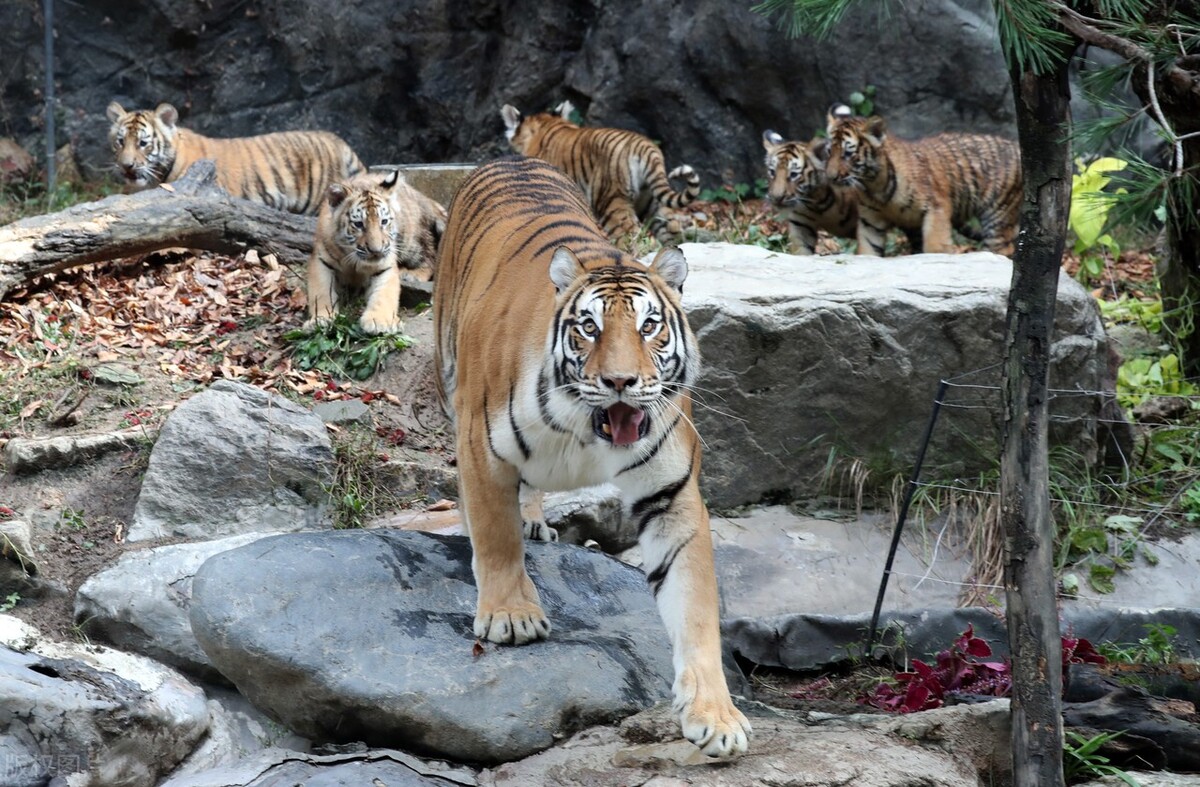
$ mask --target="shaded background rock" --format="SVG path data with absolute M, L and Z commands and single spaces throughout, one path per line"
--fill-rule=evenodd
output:
M 470 548 L 466 538 L 374 530 L 277 535 L 208 559 L 193 578 L 192 629 L 211 661 L 252 703 L 296 732 L 317 742 L 363 742 L 377 746 L 403 745 L 406 750 L 468 762 L 509 761 L 549 747 L 558 735 L 623 718 L 668 696 L 672 673 L 668 640 L 642 573 L 595 551 L 564 545 L 528 543 L 526 563 L 554 627 L 550 640 L 522 647 L 502 647 L 487 643 L 477 650 L 472 630 L 476 592 L 470 571 Z
M 235 136 L 298 128 L 326 128 L 344 136 L 369 164 L 477 160 L 507 149 L 498 112 L 504 102 L 532 112 L 571 98 L 590 124 L 630 127 L 662 142 L 669 164 L 691 163 L 713 187 L 725 176 L 740 182 L 762 177 L 760 136 L 765 127 L 805 139 L 822 126 L 828 104 L 875 84 L 877 105 L 900 135 L 949 130 L 1014 133 L 1009 85 L 988 0 L 916 0 L 878 20 L 870 4 L 860 4 L 826 42 L 788 39 L 772 20 L 751 12 L 751 3 L 693 2 L 489 0 L 386 3 L 372 0 L 333 5 L 312 0 L 100 2 L 59 3 L 56 12 L 60 141 L 71 141 L 88 172 L 111 168 L 103 109 L 114 97 L 132 108 L 170 101 L 180 109 L 183 123 L 209 135 Z M 0 134 L 12 135 L 32 150 L 40 148 L 43 72 L 41 5 L 37 0 L 0 0 L 0 16 L 10 22 L 0 33 L 0 49 L 11 64 L 0 77 Z

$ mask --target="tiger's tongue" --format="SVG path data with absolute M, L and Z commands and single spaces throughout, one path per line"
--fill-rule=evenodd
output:
M 644 412 L 623 403 L 618 403 L 611 406 L 606 410 L 611 430 L 612 444 L 617 445 L 630 445 L 640 438 L 639 427 L 644 417 Z

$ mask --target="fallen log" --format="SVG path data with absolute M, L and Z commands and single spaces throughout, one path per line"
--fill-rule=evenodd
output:
M 231 196 L 216 185 L 214 162 L 205 159 L 193 165 L 179 180 L 135 194 L 111 196 L 97 201 L 79 204 L 59 212 L 28 218 L 0 227 L 0 301 L 13 290 L 39 276 L 90 263 L 109 260 L 174 247 L 201 249 L 228 254 L 240 254 L 251 247 L 275 254 L 280 261 L 293 266 L 304 266 L 311 251 L 315 224 L 314 217 L 295 215 Z

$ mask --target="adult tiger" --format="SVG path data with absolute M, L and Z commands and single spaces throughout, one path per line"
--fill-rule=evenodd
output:
M 858 254 L 883 255 L 885 233 L 890 226 L 920 232 L 924 252 L 953 252 L 951 227 L 972 233 L 967 224 L 973 218 L 980 221 L 982 242 L 990 250 L 1010 257 L 1014 248 L 1023 194 L 1019 147 L 1015 142 L 995 136 L 955 133 L 944 133 L 914 141 L 889 137 L 883 117 L 852 117 L 838 104 L 828 114 L 829 159 L 826 170 L 833 184 L 857 188 L 859 197 Z
M 678 248 L 664 248 L 649 267 L 612 246 L 595 222 L 581 193 L 561 172 L 540 160 L 513 157 L 484 165 L 471 174 L 454 196 L 439 256 L 434 312 L 438 393 L 456 423 L 461 502 L 473 546 L 478 598 L 474 634 L 496 642 L 520 644 L 547 637 L 551 628 L 524 565 L 520 489 L 564 490 L 610 481 L 621 489 L 626 515 L 636 521 L 649 582 L 675 650 L 675 706 L 685 735 L 711 757 L 731 757 L 746 751 L 750 726 L 731 702 L 722 669 L 716 587 L 707 512 L 698 487 L 701 448 L 691 417 L 690 389 L 697 375 L 698 349 L 679 302 L 688 265 Z M 540 519 L 540 490 L 527 508 L 526 519 Z
M 679 241 L 679 225 L 661 212 L 665 208 L 678 209 L 692 202 L 699 193 L 699 177 L 689 165 L 681 165 L 667 174 L 662 152 L 651 140 L 636 132 L 623 129 L 578 126 L 568 120 L 574 107 L 565 101 L 554 113 L 540 113 L 525 117 L 510 104 L 501 109 L 507 137 L 516 152 L 545 160 L 563 171 L 579 185 L 608 237 L 618 243 L 629 243 L 638 233 L 642 222 L 648 222 L 656 238 L 664 245 Z M 671 188 L 670 179 L 680 179 L 686 183 L 685 191 L 679 192 Z
M 791 253 L 810 256 L 815 251 L 819 229 L 838 237 L 855 238 L 858 224 L 858 200 L 853 188 L 835 188 L 826 177 L 824 157 L 828 154 L 826 141 L 814 139 L 811 143 L 788 141 L 770 129 L 763 134 L 768 182 L 767 199 L 781 210 L 781 215 L 788 223 Z
M 362 163 L 347 143 L 332 133 L 320 131 L 289 131 L 242 138 L 210 138 L 177 125 L 178 111 L 170 104 L 159 104 L 155 110 L 126 111 L 115 100 L 107 106 L 107 116 L 111 123 L 109 136 L 118 167 L 128 186 L 135 191 L 178 179 L 196 161 L 207 158 L 215 161 L 217 183 L 229 194 L 293 213 L 312 214 L 317 212 L 329 185 L 364 171 Z
M 334 317 L 339 289 L 356 287 L 366 289 L 366 302 L 359 324 L 366 333 L 396 332 L 403 327 L 398 316 L 402 269 L 421 281 L 430 279 L 440 237 L 445 227 L 446 213 L 443 207 L 409 185 L 396 169 L 386 173 L 365 173 L 329 186 L 318 216 L 313 252 L 310 257 L 307 276 L 310 325 L 327 322 Z

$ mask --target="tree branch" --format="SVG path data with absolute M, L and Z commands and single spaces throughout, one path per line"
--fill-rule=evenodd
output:
M 313 217 L 290 214 L 228 195 L 215 184 L 215 165 L 207 159 L 193 165 L 180 179 L 165 186 L 129 195 L 116 195 L 94 202 L 79 204 L 57 213 L 36 216 L 0 227 L 0 300 L 17 287 L 38 276 L 86 264 L 180 246 L 237 255 L 251 247 L 274 253 L 284 263 L 302 267 L 311 251 L 315 225 Z

